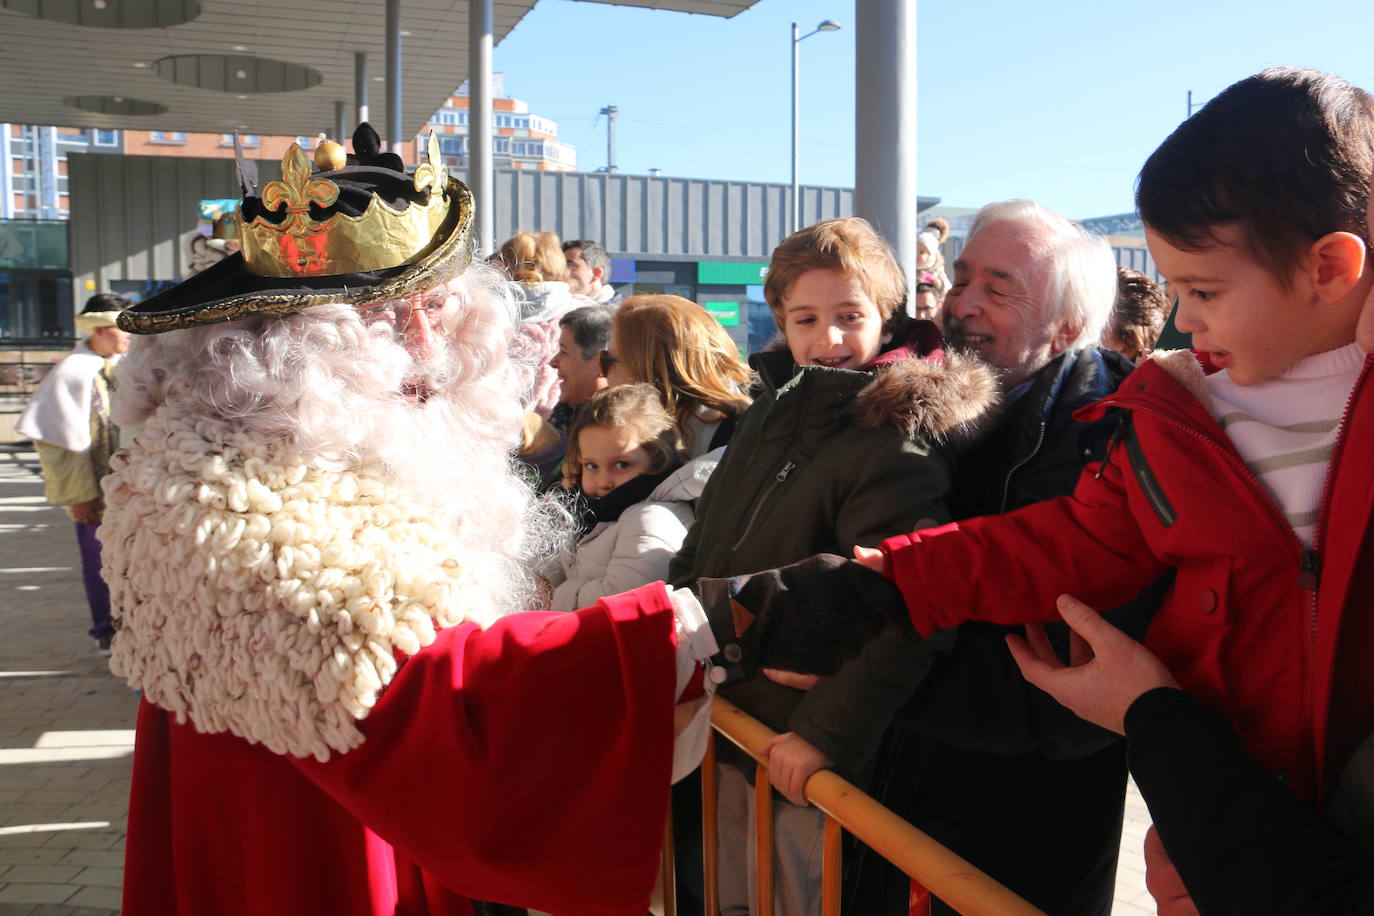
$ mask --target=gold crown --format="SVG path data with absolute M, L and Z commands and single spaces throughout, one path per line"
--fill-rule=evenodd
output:
M 265 210 L 278 211 L 284 203 L 287 217 L 278 225 L 259 216 L 246 223 L 236 210 L 243 255 L 248 270 L 257 275 L 275 277 L 329 276 L 390 268 L 414 263 L 427 252 L 450 213 L 447 170 L 441 158 L 437 135 L 430 133 L 427 162 L 418 166 L 413 175 L 413 187 L 418 191 L 428 191 L 428 202 L 422 206 L 412 202 L 403 210 L 394 210 L 374 193 L 363 213 L 355 217 L 339 212 L 318 223 L 310 215 L 310 203 L 326 208 L 338 201 L 339 187 L 330 179 L 313 177 L 310 159 L 299 146 L 293 143 L 281 160 L 282 179 L 267 182 L 260 197 Z

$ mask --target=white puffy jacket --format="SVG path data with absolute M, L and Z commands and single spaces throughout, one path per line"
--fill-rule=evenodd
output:
M 619 593 L 666 578 L 671 560 L 678 550 L 695 518 L 694 505 L 724 451 L 722 447 L 685 464 L 656 487 L 647 499 L 624 510 L 617 521 L 599 523 L 579 540 L 573 551 L 565 551 L 550 583 L 555 585 L 551 606 L 554 611 L 569 611 L 588 606 L 603 597 Z

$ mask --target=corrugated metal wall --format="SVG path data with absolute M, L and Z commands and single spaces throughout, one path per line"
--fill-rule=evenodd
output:
M 497 170 L 495 240 L 485 240 L 491 247 L 520 230 L 553 230 L 565 239 L 588 238 L 601 241 L 614 257 L 641 258 L 666 257 L 766 260 L 785 233 L 786 185 L 631 175 Z M 77 298 L 109 288 L 110 281 L 177 280 L 185 273 L 184 254 L 176 240 L 196 226 L 196 205 L 201 199 L 237 196 L 232 160 L 78 154 L 69 157 L 72 268 Z M 802 187 L 803 224 L 853 213 L 853 193 L 851 189 Z M 277 176 L 277 163 L 262 162 L 260 181 Z

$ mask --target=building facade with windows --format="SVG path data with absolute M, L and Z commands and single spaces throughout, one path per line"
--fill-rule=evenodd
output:
M 70 212 L 70 197 L 67 185 L 67 154 L 73 152 L 119 153 L 123 151 L 121 131 L 0 123 L 0 219 L 65 220 Z
M 493 156 L 496 167 L 528 170 L 570 172 L 577 170 L 577 155 L 574 147 L 559 140 L 557 122 L 530 112 L 527 102 L 505 96 L 503 74 L 493 74 Z M 452 168 L 467 168 L 469 151 L 469 103 L 468 88 L 465 82 L 431 118 L 426 128 L 439 134 L 441 151 L 446 164 Z

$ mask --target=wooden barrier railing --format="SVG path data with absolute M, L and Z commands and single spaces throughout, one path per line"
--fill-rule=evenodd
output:
M 807 799 L 826 815 L 823 845 L 822 916 L 840 916 L 840 829 L 847 830 L 964 916 L 1044 916 L 1046 915 L 831 771 L 821 770 L 811 777 L 804 789 Z M 772 814 L 772 790 L 760 750 L 776 733 L 719 695 L 713 700 L 712 727 L 759 762 L 755 783 L 757 874 L 754 916 L 772 916 L 773 861 Z M 704 889 L 708 916 L 718 915 L 718 863 L 715 815 L 717 787 L 713 736 L 702 766 L 703 808 Z M 664 892 L 665 914 L 674 916 L 671 836 L 665 844 Z

